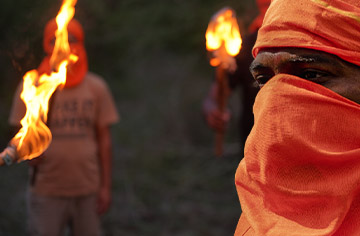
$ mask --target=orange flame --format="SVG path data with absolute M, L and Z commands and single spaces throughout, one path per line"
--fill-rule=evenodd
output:
M 236 56 L 239 52 L 241 48 L 242 41 L 239 28 L 234 10 L 228 7 L 225 7 L 212 17 L 207 29 L 205 36 L 206 38 L 206 47 L 208 51 L 219 51 L 214 54 L 215 58 L 210 59 L 210 64 L 213 66 L 217 66 L 223 63 L 230 63 L 228 56 L 232 57 Z M 235 65 L 227 65 L 232 67 Z
M 50 130 L 46 125 L 49 105 L 49 100 L 56 89 L 65 84 L 66 80 L 67 65 L 71 62 L 75 62 L 78 57 L 71 53 L 68 38 L 67 25 L 73 17 L 75 13 L 75 8 L 76 0 L 64 0 L 60 10 L 56 18 L 58 28 L 56 32 L 56 37 L 55 46 L 50 61 L 50 65 L 53 70 L 50 75 L 45 74 L 39 75 L 37 70 L 32 70 L 26 73 L 23 78 L 23 89 L 20 95 L 26 106 L 26 113 L 21 122 L 22 127 L 10 142 L 11 144 L 16 146 L 19 161 L 35 158 L 44 152 L 50 144 L 52 137 Z

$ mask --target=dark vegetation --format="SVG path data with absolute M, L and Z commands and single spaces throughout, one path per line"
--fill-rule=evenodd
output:
M 216 158 L 213 154 L 213 134 L 204 123 L 201 111 L 201 103 L 213 78 L 214 70 L 208 64 L 204 35 L 210 16 L 226 5 L 235 8 L 243 30 L 256 15 L 255 4 L 249 0 L 238 1 L 198 0 L 185 1 L 177 0 L 78 0 L 75 17 L 84 24 L 90 69 L 104 77 L 110 86 L 122 118 L 121 122 L 113 127 L 114 147 L 113 206 L 103 219 L 105 236 L 132 235 L 212 236 L 232 235 L 241 211 L 234 184 L 234 174 L 241 156 L 239 152 L 236 118 L 240 109 L 236 94 L 229 103 L 233 108 L 233 119 L 226 137 L 226 152 L 224 158 Z M 26 71 L 37 67 L 42 58 L 42 31 L 47 20 L 55 16 L 60 7 L 61 1 L 39 0 L 2 0 L 0 10 L 0 68 L 2 77 L 0 83 L 0 149 L 5 148 L 12 135 L 7 120 L 14 90 Z M 13 166 L 0 168 L 0 236 L 25 235 L 26 208 L 25 199 L 27 185 L 27 163 L 21 163 Z

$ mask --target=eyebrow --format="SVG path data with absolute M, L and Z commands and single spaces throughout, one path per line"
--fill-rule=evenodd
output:
M 290 58 L 288 61 L 292 63 L 319 63 L 324 64 L 322 63 L 335 65 L 337 64 L 335 60 L 329 59 L 329 57 L 327 57 L 320 55 L 300 55 L 293 58 Z

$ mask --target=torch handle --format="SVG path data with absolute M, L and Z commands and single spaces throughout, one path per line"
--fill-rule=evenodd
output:
M 225 69 L 224 69 L 221 65 L 216 68 L 216 75 L 217 89 L 218 89 L 216 98 L 217 100 L 217 105 L 220 112 L 224 112 L 226 108 L 228 95 L 229 95 L 229 87 Z M 221 157 L 223 154 L 224 133 L 226 131 L 222 130 L 224 131 L 218 131 L 216 132 L 215 141 L 215 153 L 217 157 Z
M 0 153 L 0 166 L 6 165 L 5 164 L 5 163 L 3 159 L 3 158 L 5 155 L 4 151 Z
M 10 165 L 16 161 L 18 157 L 17 158 L 17 154 L 16 147 L 12 146 L 9 146 L 3 150 L 0 154 L 0 166 L 6 165 Z

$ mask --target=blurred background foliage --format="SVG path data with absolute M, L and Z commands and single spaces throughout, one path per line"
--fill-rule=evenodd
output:
M 201 0 L 184 1 L 180 0 L 78 0 L 75 16 L 84 26 L 90 70 L 103 76 L 112 90 L 122 121 L 113 127 L 114 161 L 113 206 L 103 219 L 104 235 L 187 235 L 232 235 L 241 211 L 234 184 L 234 174 L 241 156 L 238 143 L 237 118 L 241 109 L 236 94 L 231 98 L 230 106 L 234 114 L 226 138 L 224 158 L 216 158 L 213 153 L 213 132 L 205 125 L 201 110 L 201 104 L 214 77 L 214 69 L 209 66 L 204 36 L 209 20 L 214 13 L 225 6 L 230 6 L 237 12 L 242 34 L 246 34 L 246 28 L 257 13 L 254 0 L 235 1 Z M 0 84 L 0 148 L 4 148 L 13 135 L 7 121 L 14 91 L 25 72 L 38 66 L 44 55 L 42 49 L 42 31 L 47 21 L 56 16 L 61 4 L 61 0 L 2 0 L 0 11 L 0 67 L 2 74 Z M 0 203 L 0 235 L 10 236 L 25 235 L 27 167 L 26 162 L 0 169 Z

